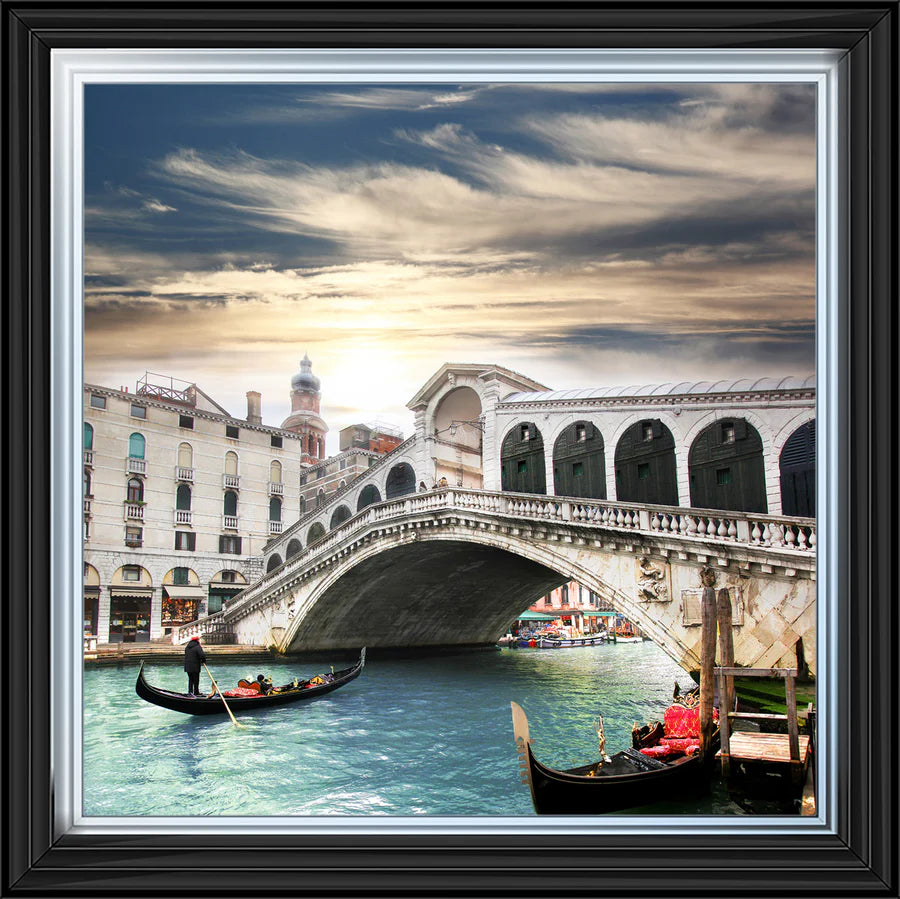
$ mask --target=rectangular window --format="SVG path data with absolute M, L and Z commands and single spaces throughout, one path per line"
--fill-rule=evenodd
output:
M 653 437 L 653 426 L 651 422 L 644 422 L 642 425 L 642 435 L 643 441 L 647 442 L 652 441 Z
M 735 428 L 734 424 L 730 422 L 727 422 L 722 424 L 722 444 L 730 444 L 735 442 Z
M 576 440 L 580 442 L 586 441 L 587 437 L 587 429 L 585 425 L 576 425 Z
M 316 471 L 316 478 L 319 479 L 325 477 L 326 473 L 325 467 L 322 467 Z
M 731 473 L 730 468 L 724 468 L 722 469 L 717 469 L 716 473 L 717 485 L 720 486 L 724 486 L 731 483 Z
M 583 472 L 583 462 L 577 462 L 573 464 L 573 468 L 572 472 L 574 477 L 578 477 L 582 476 Z
M 236 583 L 236 573 L 233 571 L 223 571 L 221 579 L 223 583 Z
M 102 396 L 92 394 L 91 396 L 90 403 L 91 407 L 99 409 L 106 409 L 106 398 Z
M 186 550 L 191 551 L 195 550 L 196 535 L 194 532 L 176 531 L 175 534 L 175 550 Z
M 278 435 L 271 435 L 271 446 L 275 448 L 282 448 L 283 444 L 283 438 Z
M 520 425 L 520 441 L 526 441 L 530 439 L 530 431 L 528 425 Z
M 193 417 L 185 415 L 179 415 L 179 427 L 192 430 L 194 426 L 194 421 Z
M 131 417 L 142 419 L 146 419 L 147 409 L 143 405 L 131 404 Z
M 340 462 L 340 470 L 345 470 L 347 466 L 347 460 L 343 458 Z
M 519 474 L 523 474 L 527 472 L 527 462 L 523 460 L 518 462 L 517 470 Z
M 306 474 L 302 474 L 300 477 L 300 485 L 302 486 L 306 484 L 307 482 L 307 478 Z
M 239 439 L 239 427 L 231 425 L 226 425 L 225 430 L 225 434 L 227 438 L 235 439 Z
M 242 538 L 234 535 L 220 535 L 220 553 L 225 554 L 241 554 L 241 546 Z
M 173 585 L 189 585 L 189 572 L 188 568 L 182 567 L 177 567 L 173 569 Z
M 139 566 L 124 566 L 122 570 L 122 577 L 124 581 L 139 582 L 141 578 L 141 570 Z
M 650 468 L 649 463 L 639 463 L 637 468 L 638 478 L 641 479 L 645 479 L 649 478 L 650 474 Z
M 125 542 L 126 546 L 133 547 L 138 547 L 142 546 L 142 528 L 136 527 L 126 527 Z

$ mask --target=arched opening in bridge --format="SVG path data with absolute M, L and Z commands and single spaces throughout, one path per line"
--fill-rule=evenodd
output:
M 315 522 L 310 528 L 307 534 L 307 548 L 326 535 L 326 531 L 324 525 L 319 522 Z
M 274 554 L 268 559 L 266 567 L 266 572 L 268 573 L 279 567 L 283 562 L 279 554 Z
M 369 484 L 364 487 L 360 492 L 357 504 L 357 511 L 360 511 L 367 506 L 381 501 L 381 495 L 375 485 Z
M 501 449 L 501 489 L 506 492 L 546 494 L 546 479 L 543 438 L 537 426 L 530 422 L 523 422 L 515 425 L 504 438 Z
M 414 469 L 407 463 L 403 462 L 393 467 L 388 474 L 385 487 L 386 493 L 386 497 L 388 500 L 409 494 L 414 493 L 416 487 Z
M 659 419 L 648 419 L 636 423 L 627 429 L 618 442 L 615 452 L 616 497 L 620 501 L 677 506 L 678 496 L 674 437 L 670 431 Z
M 301 552 L 302 546 L 299 540 L 293 537 L 288 543 L 286 549 L 286 560 L 291 558 Z
M 691 505 L 696 508 L 752 512 L 767 512 L 767 506 L 762 440 L 757 430 L 743 418 L 730 418 L 716 421 L 704 429 L 693 442 L 689 451 L 689 465 Z
M 591 422 L 577 421 L 565 429 L 555 442 L 553 455 L 554 475 L 554 491 L 555 495 L 603 499 L 607 497 L 604 441 L 601 433 Z
M 481 401 L 476 391 L 469 387 L 463 386 L 449 391 L 440 401 L 435 411 L 433 421 L 435 441 L 434 446 L 435 461 L 434 484 L 445 478 L 448 484 L 479 489 L 483 486 L 482 467 L 482 447 L 483 425 L 480 418 L 482 412 Z
M 352 517 L 351 510 L 345 505 L 340 505 L 334 512 L 331 517 L 330 524 L 330 530 L 333 530 Z
M 816 427 L 814 419 L 795 430 L 785 444 L 780 456 L 780 474 L 782 509 L 782 514 L 792 516 L 815 517 L 816 443 Z

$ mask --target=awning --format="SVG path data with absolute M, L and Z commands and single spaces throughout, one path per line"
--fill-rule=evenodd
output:
M 143 599 L 147 599 L 151 598 L 153 591 L 153 587 L 129 586 L 120 586 L 110 586 L 110 595 L 113 597 L 126 597 Z
M 559 617 L 558 615 L 547 614 L 529 611 L 525 611 L 517 616 L 516 620 L 535 621 L 539 620 L 542 621 L 552 621 Z
M 206 591 L 201 586 L 183 585 L 163 585 L 170 599 L 196 600 L 200 600 L 206 597 Z

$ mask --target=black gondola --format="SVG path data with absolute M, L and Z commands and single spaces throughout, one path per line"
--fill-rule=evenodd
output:
M 714 745 L 703 757 L 698 751 L 691 755 L 681 755 L 665 761 L 645 755 L 639 750 L 658 744 L 664 736 L 664 726 L 658 722 L 633 731 L 633 746 L 615 754 L 609 759 L 567 770 L 555 770 L 537 761 L 532 751 L 527 717 L 521 707 L 513 701 L 512 706 L 513 724 L 523 781 L 529 784 L 535 811 L 539 814 L 591 815 L 620 811 L 668 799 L 691 797 L 708 786 L 715 753 Z M 679 706 L 685 699 L 675 697 L 674 703 Z
M 252 696 L 230 696 L 225 692 L 227 706 L 235 713 L 250 710 L 275 707 L 298 701 L 320 697 L 341 687 L 358 677 L 364 667 L 366 649 L 362 648 L 357 664 L 331 674 L 318 676 L 298 683 L 296 687 L 291 684 L 276 688 L 269 693 Z M 160 689 L 149 684 L 144 678 L 142 662 L 136 684 L 136 694 L 146 701 L 173 711 L 196 715 L 227 715 L 226 705 L 219 695 L 197 696 Z

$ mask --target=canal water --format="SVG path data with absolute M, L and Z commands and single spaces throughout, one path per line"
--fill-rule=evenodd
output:
M 676 680 L 688 687 L 691 679 L 654 644 L 646 642 L 566 649 L 500 649 L 399 656 L 371 650 L 361 677 L 324 698 L 239 716 L 244 728 L 235 728 L 227 716 L 195 717 L 168 711 L 142 701 L 133 691 L 139 665 L 86 668 L 84 675 L 84 813 L 89 816 L 227 816 L 388 815 L 533 816 L 528 787 L 520 782 L 510 711 L 511 699 L 525 708 L 537 757 L 555 767 L 571 767 L 598 759 L 597 717 L 603 715 L 609 754 L 630 745 L 631 724 L 661 717 Z M 709 815 L 746 813 L 718 787 L 694 803 L 648 807 L 636 813 Z M 353 663 L 353 654 L 336 653 L 327 662 L 289 659 L 263 663 L 276 684 Z M 217 662 L 214 647 L 208 649 L 210 670 L 221 685 L 236 685 L 240 677 L 255 677 L 261 665 Z M 179 664 L 146 665 L 145 676 L 154 685 L 183 692 L 188 681 Z

